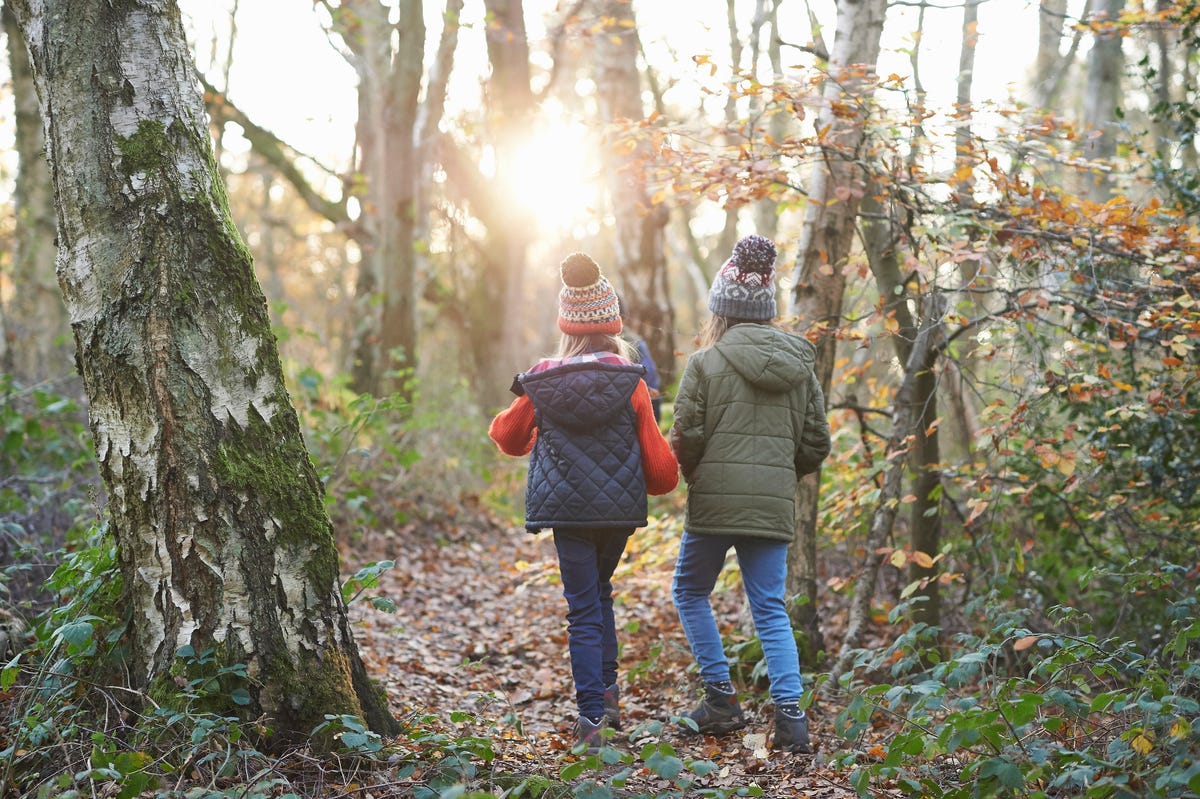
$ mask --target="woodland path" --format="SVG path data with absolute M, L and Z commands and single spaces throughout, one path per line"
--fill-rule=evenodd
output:
M 349 549 L 347 570 L 373 560 L 393 559 L 397 566 L 383 575 L 378 593 L 396 602 L 396 614 L 383 613 L 360 601 L 352 607 L 358 645 L 370 672 L 386 686 L 393 712 L 403 721 L 431 715 L 453 736 L 482 735 L 494 741 L 496 771 L 554 777 L 568 761 L 574 708 L 565 630 L 565 602 L 561 595 L 550 534 L 532 535 L 476 517 L 413 527 Z M 613 747 L 636 754 L 644 744 L 660 740 L 637 727 L 684 711 L 695 703 L 699 684 L 668 592 L 678 539 L 668 531 L 647 531 L 636 534 L 615 577 L 617 622 L 622 646 L 622 729 L 612 740 Z M 682 760 L 707 759 L 719 768 L 697 782 L 697 787 L 761 787 L 764 796 L 833 799 L 857 796 L 846 783 L 846 773 L 827 769 L 821 750 L 837 745 L 821 707 L 810 709 L 818 755 L 808 756 L 767 752 L 771 713 L 764 688 L 751 690 L 743 703 L 750 721 L 745 729 L 732 736 L 689 738 L 667 727 L 663 734 Z M 669 788 L 668 783 L 644 768 L 627 782 L 626 791 L 652 793 Z M 733 619 L 738 611 L 741 592 L 733 591 L 714 597 L 721 618 Z

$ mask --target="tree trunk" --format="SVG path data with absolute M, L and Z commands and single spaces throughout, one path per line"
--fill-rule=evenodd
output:
M 354 390 L 379 395 L 403 389 L 406 381 L 396 376 L 396 369 L 414 370 L 417 356 L 416 283 L 418 251 L 414 239 L 419 211 L 416 207 L 417 181 L 416 127 L 419 95 L 424 69 L 425 26 L 422 0 L 401 0 L 398 24 L 389 23 L 390 8 L 377 0 L 346 0 L 333 14 L 334 26 L 351 53 L 350 61 L 359 78 L 358 171 L 363 177 L 359 244 L 363 253 L 357 292 L 361 322 L 356 332 L 355 359 L 351 371 Z M 393 36 L 399 39 L 393 51 Z
M 1055 109 L 1061 89 L 1074 63 L 1086 26 L 1077 25 L 1071 38 L 1071 43 L 1067 53 L 1058 59 L 1056 64 L 1049 67 L 1048 78 L 1038 86 L 1037 94 L 1040 108 L 1051 112 Z M 1079 18 L 1086 19 L 1090 16 L 1094 0 L 1085 0 L 1084 6 Z M 1043 50 L 1039 42 L 1039 58 L 1044 55 L 1048 59 L 1057 53 L 1057 44 L 1053 51 L 1048 47 Z M 1046 6 L 1043 6 L 1042 26 L 1047 24 Z M 1054 5 L 1059 0 L 1048 0 L 1048 5 Z M 1039 35 L 1048 35 L 1043 29 Z M 1061 19 L 1058 24 L 1062 24 Z
M 1103 28 L 1096 31 L 1089 60 L 1084 102 L 1084 156 L 1090 160 L 1108 160 L 1116 153 L 1116 135 L 1113 129 L 1120 98 L 1121 77 L 1124 66 L 1120 30 L 1116 25 L 1125 4 L 1125 0 L 1097 0 L 1093 24 L 1099 23 Z M 1111 193 L 1111 183 L 1107 169 L 1101 168 L 1094 171 L 1087 183 L 1086 193 L 1093 202 L 1107 202 Z
M 1151 33 L 1157 63 L 1153 83 L 1153 105 L 1162 108 L 1163 112 L 1151 114 L 1154 137 L 1154 149 L 1165 153 L 1169 147 L 1167 143 L 1176 138 L 1170 116 L 1166 111 L 1172 101 L 1172 85 L 1180 78 L 1186 76 L 1176 76 L 1172 54 L 1179 50 L 1180 36 L 1165 25 L 1156 25 Z M 1165 14 L 1174 0 L 1157 0 L 1154 11 Z M 1188 83 L 1181 83 L 1186 87 Z
M 483 388 L 479 392 L 485 408 L 500 406 L 512 400 L 508 390 L 513 376 L 527 365 L 530 343 L 523 338 L 529 326 L 520 314 L 491 312 L 499 298 L 507 308 L 519 308 L 528 300 L 524 276 L 531 236 L 536 229 L 535 219 L 522 203 L 512 202 L 508 192 L 521 181 L 508 173 L 518 168 L 518 152 L 525 144 L 535 108 L 531 85 L 530 55 L 522 0 L 485 0 L 488 13 L 487 44 L 492 73 L 487 85 L 488 122 L 496 152 L 496 177 L 486 185 L 491 199 L 477 213 L 486 210 L 487 243 L 481 252 L 488 280 L 475 281 L 471 307 L 478 309 L 471 326 L 476 329 L 475 346 Z
M 171 675 L 180 647 L 214 651 L 220 664 L 246 664 L 251 703 L 227 709 L 250 719 L 264 713 L 278 738 L 306 737 L 329 714 L 360 714 L 378 732 L 391 733 L 397 725 L 364 671 L 339 589 L 338 559 L 320 485 L 302 440 L 251 258 L 232 221 L 210 145 L 201 94 L 176 4 L 154 0 L 114 3 L 97 0 L 19 0 L 14 6 L 26 35 L 43 110 L 58 217 L 60 283 L 70 312 L 100 469 L 106 483 L 128 617 L 129 673 L 133 687 L 167 702 L 177 692 Z
M 659 370 L 663 385 L 668 385 L 674 380 L 675 360 L 674 313 L 666 264 L 664 238 L 670 212 L 664 205 L 652 205 L 642 174 L 606 140 L 608 189 L 616 222 L 615 248 L 616 266 L 631 326 L 643 337 Z M 623 119 L 641 120 L 644 116 L 640 78 L 637 66 L 638 43 L 632 7 L 628 0 L 598 0 L 598 13 L 609 21 L 607 28 L 595 37 L 598 96 L 601 119 L 608 124 Z
M 13 295 L 6 313 L 7 327 L 8 367 L 20 381 L 30 383 L 73 376 L 75 372 L 73 346 L 70 340 L 70 326 L 55 274 L 55 216 L 52 190 L 37 95 L 26 49 L 10 8 L 5 3 L 0 11 L 8 41 L 15 111 L 15 137 L 18 165 L 13 198 L 14 225 L 12 259 Z
M 1041 0 L 1039 8 L 1038 25 L 1038 45 L 1034 69 L 1034 82 L 1040 108 L 1048 108 L 1060 82 L 1055 78 L 1065 66 L 1063 57 L 1059 51 L 1063 35 L 1068 0 Z
M 772 73 L 769 80 L 759 82 L 769 85 L 779 82 L 784 74 L 781 43 L 778 26 L 778 11 L 782 0 L 771 0 L 768 9 L 766 0 L 758 0 L 752 37 L 756 47 L 752 47 L 753 59 L 752 67 L 757 75 L 758 45 L 763 28 L 769 28 L 769 39 L 767 49 L 769 60 L 772 66 Z M 771 199 L 764 199 L 754 203 L 755 232 L 772 239 L 776 238 L 779 220 L 778 203 Z M 776 113 L 770 116 L 767 124 L 769 133 L 776 142 L 785 141 L 792 123 L 792 115 Z M 756 95 L 751 102 L 758 102 Z
M 979 160 L 976 149 L 972 126 L 973 114 L 972 89 L 978 39 L 978 4 L 969 4 L 964 7 L 956 101 L 956 114 L 959 118 L 955 131 L 956 170 L 968 175 Z M 956 366 L 943 372 L 946 378 L 943 389 L 953 410 L 953 419 L 957 429 L 951 440 L 957 441 L 964 457 L 969 456 L 977 430 L 976 415 L 968 397 L 962 372 Z M 963 288 L 973 287 L 980 275 L 980 258 L 963 258 L 957 266 Z M 975 206 L 973 177 L 964 177 L 956 182 L 955 190 L 961 206 L 968 208 Z M 960 346 L 958 361 L 963 363 L 975 350 L 975 339 L 971 338 Z M 1048 38 L 1046 20 L 1053 11 L 1046 8 L 1047 3 L 1043 3 L 1041 34 Z M 964 305 L 973 302 L 968 292 L 960 302 L 959 310 L 969 312 Z M 1039 39 L 1039 64 L 1043 56 L 1043 49 L 1052 45 Z M 1058 36 L 1052 44 L 1056 58 Z M 1058 19 L 1061 31 L 1061 17 L 1050 17 Z M 1057 0 L 1049 0 L 1050 6 Z
M 899 330 L 892 340 L 898 360 L 904 367 L 918 369 L 915 375 L 904 374 L 903 384 L 908 385 L 908 402 L 916 409 L 912 413 L 912 441 L 908 462 L 913 475 L 913 496 L 909 517 L 910 545 L 913 552 L 925 552 L 933 559 L 940 549 L 940 500 L 934 491 L 940 484 L 938 435 L 934 423 L 937 418 L 937 380 L 934 370 L 938 353 L 932 349 L 925 357 L 914 362 L 911 357 L 912 343 L 919 335 L 919 321 L 910 313 L 909 303 L 922 301 L 906 289 L 896 248 L 898 237 L 890 221 L 886 206 L 877 199 L 884 192 L 879 186 L 869 185 L 862 206 L 867 218 L 863 222 L 863 236 L 870 267 L 875 277 L 884 315 L 894 315 Z M 940 599 L 936 579 L 936 567 L 922 566 L 919 558 L 909 561 L 909 579 L 926 583 L 916 593 L 926 599 L 915 609 L 914 618 L 934 626 L 939 624 Z M 870 542 L 867 552 L 873 552 L 880 545 Z
M 920 399 L 917 384 L 926 370 L 922 366 L 936 358 L 936 349 L 942 332 L 940 303 L 930 296 L 922 317 L 928 321 L 917 334 L 904 365 L 904 377 L 893 406 L 893 428 L 887 444 L 883 481 L 878 502 L 873 513 L 865 549 L 866 554 L 860 568 L 849 610 L 846 634 L 831 673 L 834 684 L 850 665 L 853 650 L 859 646 L 870 618 L 870 609 L 880 566 L 885 556 L 881 553 L 891 533 L 898 511 L 907 455 L 914 444 L 912 434 L 921 414 Z
M 713 268 L 719 271 L 723 260 L 729 257 L 738 239 L 739 205 L 726 204 L 724 211 L 724 223 L 715 248 L 716 262 Z M 728 33 L 730 44 L 730 62 L 734 81 L 742 73 L 743 47 L 737 24 L 736 13 L 736 0 L 726 0 L 726 13 Z M 725 144 L 730 150 L 737 148 L 745 143 L 739 128 L 736 93 L 731 91 L 727 93 L 724 108 L 724 117 L 726 129 Z
M 971 209 L 975 205 L 973 177 L 967 177 L 980 159 L 976 148 L 972 125 L 973 116 L 972 89 L 978 37 L 978 4 L 964 5 L 956 102 L 956 114 L 959 118 L 955 131 L 955 155 L 957 171 L 965 176 L 956 181 L 955 189 L 960 206 Z M 969 457 L 977 432 L 976 414 L 966 390 L 966 382 L 959 366 L 955 363 L 944 371 L 941 392 L 947 399 L 952 411 L 953 431 L 949 441 L 956 443 L 962 457 Z M 963 258 L 957 267 L 963 289 L 974 287 L 980 278 L 980 258 Z M 975 339 L 971 338 L 961 344 L 957 357 L 958 363 L 966 361 L 975 350 Z M 964 293 L 957 306 L 961 312 L 968 313 L 974 302 L 970 293 Z M 1043 2 L 1041 36 L 1047 37 L 1047 15 L 1053 13 Z M 1051 45 L 1039 39 L 1039 60 L 1043 57 L 1043 49 Z M 1058 36 L 1052 45 L 1056 59 Z M 1061 17 L 1050 17 L 1058 19 L 1061 30 Z
M 864 121 L 855 102 L 862 80 L 854 65 L 864 65 L 873 71 L 879 52 L 887 0 L 845 0 L 839 3 L 829 79 L 824 86 L 825 106 L 815 127 L 825 132 L 822 142 L 824 152 L 810 178 L 805 218 L 799 241 L 799 265 L 793 305 L 801 326 L 807 328 L 817 347 L 816 373 L 825 395 L 829 397 L 836 342 L 833 332 L 840 326 L 845 279 L 841 267 L 850 250 L 863 180 L 854 161 L 862 138 Z M 794 623 L 808 635 L 815 652 L 822 644 L 815 598 L 817 587 L 816 549 L 819 473 L 801 479 L 797 495 L 797 529 L 789 560 L 789 594 L 803 594 L 811 601 L 797 607 Z M 835 106 L 855 113 L 834 113 Z

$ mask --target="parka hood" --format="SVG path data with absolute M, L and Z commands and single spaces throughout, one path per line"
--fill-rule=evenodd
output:
M 807 340 L 768 325 L 741 323 L 727 330 L 714 347 L 745 380 L 760 389 L 772 392 L 784 392 L 806 379 L 813 370 L 815 361 L 815 350 Z

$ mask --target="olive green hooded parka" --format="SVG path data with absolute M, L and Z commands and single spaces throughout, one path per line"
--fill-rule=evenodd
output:
M 795 496 L 798 477 L 815 471 L 830 451 L 830 433 L 822 391 L 813 371 L 815 352 L 809 341 L 766 324 L 742 323 L 731 326 L 717 343 L 694 353 L 686 364 L 675 399 L 675 415 L 669 438 L 689 488 L 684 528 L 694 534 L 750 536 L 791 542 L 795 527 Z

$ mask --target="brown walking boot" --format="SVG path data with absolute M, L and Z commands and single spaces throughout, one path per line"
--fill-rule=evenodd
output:
M 725 692 L 719 687 L 710 683 L 705 683 L 705 696 L 695 709 L 686 713 L 685 717 L 694 720 L 698 729 L 693 731 L 688 725 L 683 725 L 683 732 L 691 734 L 707 734 L 718 735 L 727 733 L 745 726 L 745 718 L 738 701 L 736 692 Z

